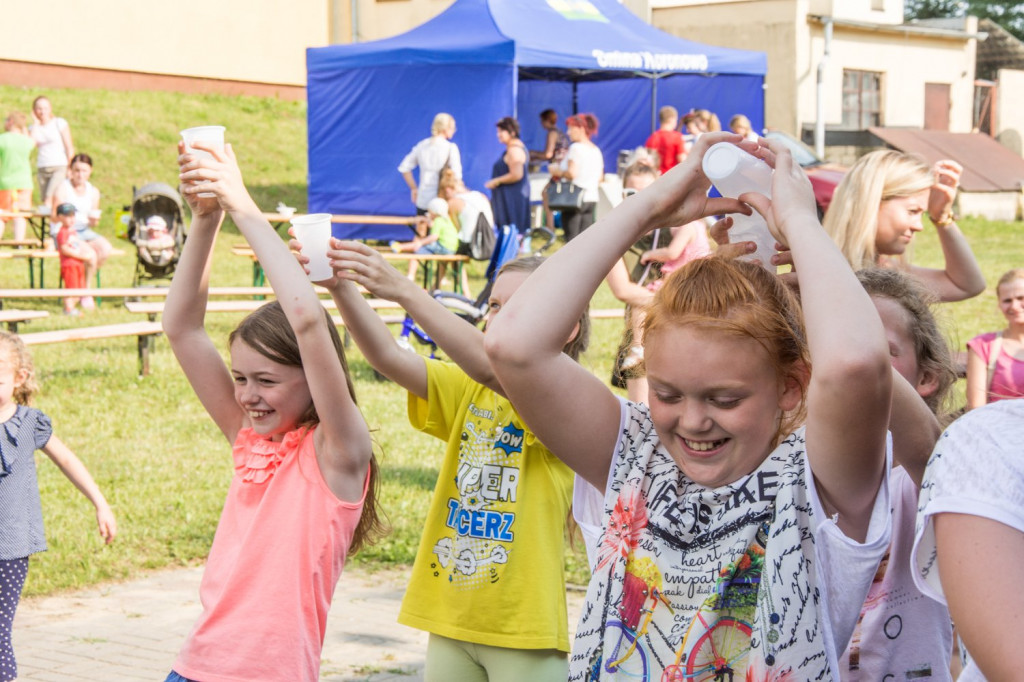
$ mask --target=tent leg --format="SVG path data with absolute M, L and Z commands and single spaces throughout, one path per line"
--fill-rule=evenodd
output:
M 656 75 L 651 81 L 652 86 L 651 91 L 651 101 L 652 105 L 651 112 L 651 132 L 658 130 L 660 126 L 657 113 L 658 112 L 657 97 L 657 87 L 658 79 Z

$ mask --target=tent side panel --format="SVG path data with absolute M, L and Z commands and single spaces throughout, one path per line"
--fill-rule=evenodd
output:
M 651 132 L 651 84 L 648 78 L 633 78 L 628 79 L 587 82 L 578 84 L 578 111 L 582 113 L 588 112 L 596 115 L 600 123 L 598 135 L 592 140 L 603 151 L 606 173 L 616 173 L 619 150 L 631 150 L 643 145 Z
M 681 116 L 692 109 L 708 109 L 718 116 L 724 130 L 728 130 L 728 122 L 734 114 L 744 114 L 750 119 L 753 131 L 760 133 L 764 126 L 764 103 L 763 76 L 729 75 L 707 76 L 699 75 L 676 75 L 658 80 L 657 107 L 670 105 L 679 110 Z
M 382 215 L 410 215 L 415 211 L 409 192 L 396 167 L 416 143 L 428 136 L 435 113 L 446 111 L 455 117 L 458 131 L 453 140 L 459 145 L 467 187 L 479 189 L 491 174 L 491 166 L 502 150 L 495 137 L 495 121 L 513 111 L 512 65 L 472 65 L 456 64 L 443 67 L 432 65 L 409 65 L 359 68 L 331 72 L 310 72 L 307 88 L 308 108 L 309 211 L 318 212 Z M 404 227 L 334 225 L 335 236 L 347 238 L 408 239 L 411 231 Z
M 546 143 L 546 133 L 539 120 L 539 113 L 549 108 L 557 112 L 560 129 L 565 130 L 565 121 L 573 113 L 572 104 L 572 84 L 564 81 L 520 80 L 518 94 L 518 119 L 521 129 L 521 138 L 530 150 L 543 150 Z

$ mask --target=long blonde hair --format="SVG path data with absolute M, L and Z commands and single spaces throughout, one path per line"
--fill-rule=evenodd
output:
M 822 225 L 855 270 L 877 265 L 878 257 L 876 242 L 879 209 L 883 201 L 911 196 L 929 188 L 934 184 L 931 168 L 917 157 L 893 150 L 880 150 L 863 155 L 851 168 L 836 189 Z

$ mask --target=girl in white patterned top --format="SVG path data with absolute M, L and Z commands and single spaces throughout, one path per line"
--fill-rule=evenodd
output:
M 831 679 L 889 535 L 886 431 L 892 382 L 885 336 L 876 311 L 840 253 L 818 224 L 810 183 L 784 147 L 745 142 L 736 134 L 703 135 L 688 158 L 549 259 L 513 296 L 484 339 L 497 376 L 522 417 L 552 451 L 605 495 L 605 528 L 570 662 L 570 680 L 613 679 L 690 681 Z M 559 358 L 560 343 L 614 262 L 647 230 L 726 212 L 751 212 L 738 200 L 707 197 L 710 184 L 700 168 L 703 155 L 713 142 L 736 143 L 776 167 L 771 200 L 752 193 L 743 198 L 764 217 L 777 240 L 791 248 L 803 297 L 800 305 L 779 279 L 751 263 L 700 258 L 671 274 L 648 308 L 644 331 L 650 407 L 620 400 L 594 375 Z

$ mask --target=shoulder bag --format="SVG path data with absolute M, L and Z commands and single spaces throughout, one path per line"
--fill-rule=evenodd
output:
M 545 191 L 549 208 L 556 210 L 578 210 L 582 207 L 584 190 L 583 188 L 568 180 L 558 180 L 550 182 Z

